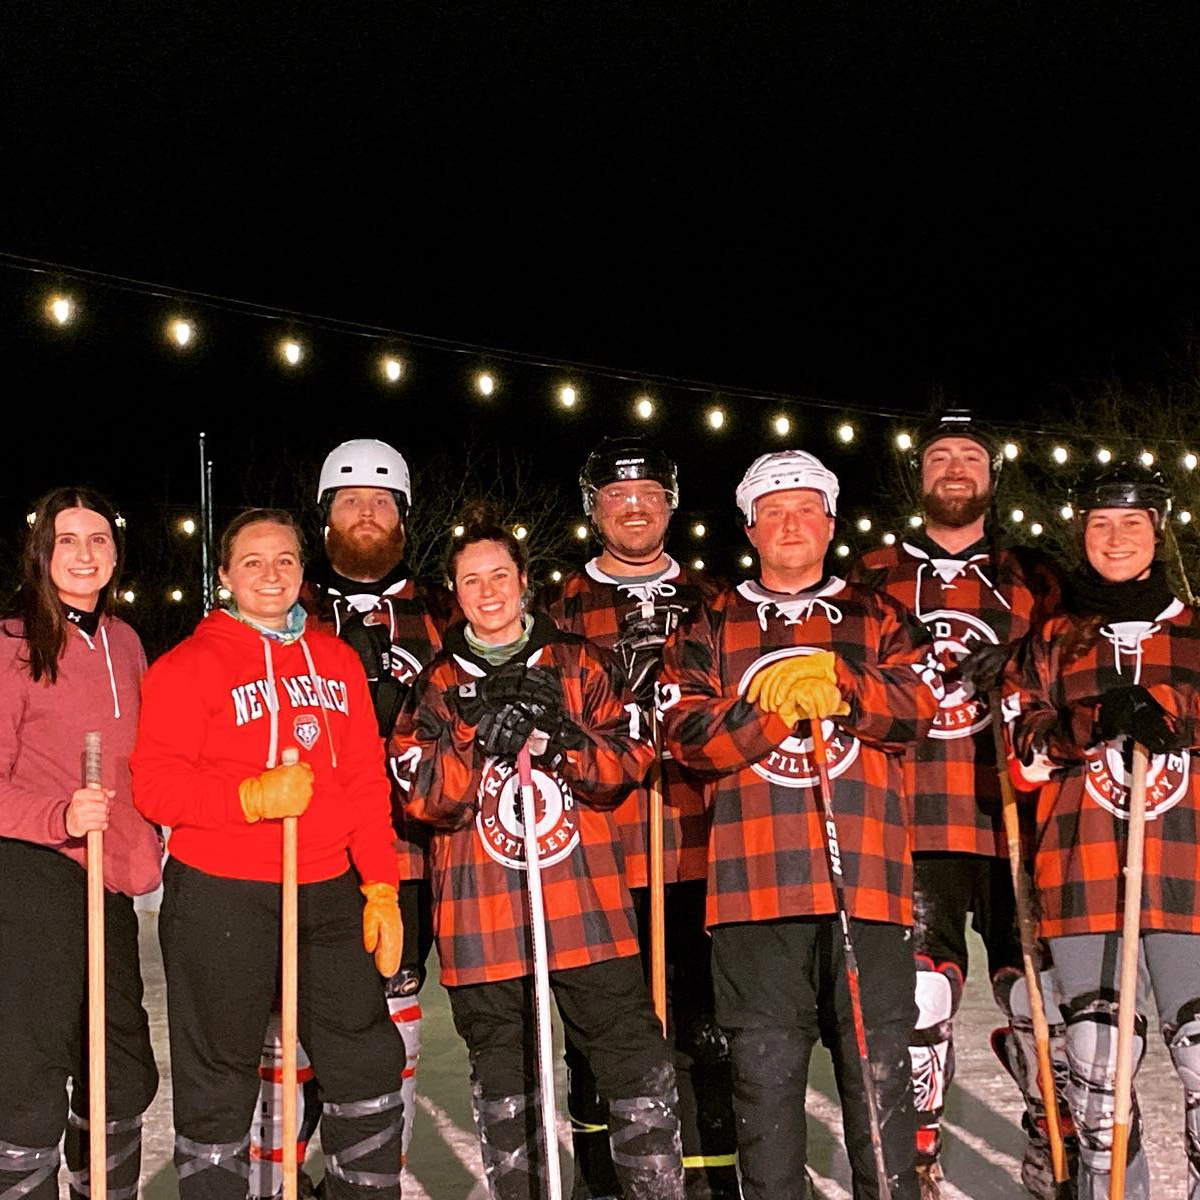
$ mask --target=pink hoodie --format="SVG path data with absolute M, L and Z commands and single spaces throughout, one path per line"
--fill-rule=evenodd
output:
M 105 884 L 108 890 L 134 896 L 154 891 L 160 881 L 162 844 L 158 831 L 138 814 L 132 803 L 129 760 L 139 719 L 139 686 L 147 663 L 137 634 L 119 619 L 104 616 L 94 639 L 71 624 L 56 684 L 32 681 L 25 663 L 27 649 L 20 619 L 0 622 L 0 836 L 52 848 L 86 866 L 86 840 L 68 837 L 64 818 L 72 793 L 83 785 L 84 734 L 93 730 L 101 734 L 102 784 L 116 790 L 104 843 Z

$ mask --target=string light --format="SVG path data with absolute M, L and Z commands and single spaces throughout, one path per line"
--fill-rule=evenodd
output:
M 1074 515 L 1074 511 L 1071 505 L 1067 504 L 1061 507 L 1060 514 L 1063 520 L 1071 520 Z
M 849 444 L 853 442 L 855 437 L 855 430 L 853 425 L 848 422 L 844 422 L 837 427 L 837 438 L 844 444 Z
M 714 431 L 719 430 L 724 426 L 726 417 L 724 411 L 720 408 L 714 407 L 708 411 L 706 418 L 708 424 Z
M 1153 453 L 1147 450 L 1143 450 L 1139 456 L 1139 460 L 1142 465 L 1147 468 L 1152 467 L 1155 461 L 1155 457 Z
M 576 405 L 578 398 L 577 388 L 569 384 L 563 384 L 558 391 L 558 401 L 562 407 L 570 409 Z
M 68 324 L 73 318 L 75 314 L 75 305 L 73 299 L 65 295 L 55 295 L 46 303 L 46 310 L 48 317 L 60 326 Z
M 895 534 L 891 532 L 887 532 L 882 537 L 883 545 L 890 546 L 894 545 L 897 539 Z
M 131 589 L 127 589 L 122 592 L 121 598 L 125 603 L 132 604 L 136 598 L 134 591 Z
M 1098 462 L 1105 465 L 1111 462 L 1113 456 L 1111 451 L 1106 448 L 1099 448 L 1096 453 L 1096 458 Z
M 556 583 L 561 582 L 563 576 L 561 570 L 555 569 L 550 574 L 550 579 Z
M 907 432 L 902 431 L 895 436 L 895 446 L 901 451 L 910 451 L 913 445 L 913 437 Z
M 1043 525 L 1039 522 L 1033 522 L 1030 527 L 1030 532 L 1032 536 L 1039 536 L 1043 533 L 1044 529 Z
M 189 536 L 194 534 L 196 530 L 196 523 L 191 517 L 181 520 L 180 527 L 183 533 Z
M 513 532 L 514 537 L 519 541 L 524 540 L 528 537 L 529 532 L 527 527 L 523 525 L 518 525 L 514 527 Z
M 1186 470 L 1191 471 L 1196 468 L 1198 460 L 1196 454 L 1189 451 L 1184 454 L 1182 460 L 1183 465 Z
M 1192 520 L 1192 513 L 1188 510 L 1179 510 L 1178 519 L 1181 524 L 1190 524 Z
M 589 530 L 587 525 L 581 523 L 575 527 L 574 531 L 576 538 L 582 541 L 587 539 L 589 535 Z
M 496 379 L 490 372 L 482 371 L 475 376 L 475 387 L 479 394 L 485 397 L 489 397 L 494 394 L 496 387 Z
M 279 343 L 279 351 L 284 361 L 291 366 L 298 366 L 303 356 L 303 348 L 300 342 L 293 339 L 285 339 Z
M 167 324 L 167 336 L 180 349 L 185 349 L 192 343 L 196 330 L 192 322 L 183 318 L 174 318 Z
M 915 528 L 919 528 L 923 523 L 923 518 L 919 515 L 915 514 L 910 516 L 908 520 L 910 527 Z
M 389 383 L 398 383 L 404 375 L 404 362 L 395 356 L 385 355 L 381 361 L 381 369 L 384 379 Z
M 634 408 L 635 413 L 641 420 L 648 420 L 654 415 L 654 405 L 649 396 L 643 395 L 636 400 Z
M 846 543 L 842 543 L 837 546 L 836 551 L 837 556 L 843 558 L 848 557 L 850 553 L 850 548 Z
M 1019 508 L 1015 508 L 1010 512 L 1011 520 L 1015 523 L 1020 523 L 1024 521 L 1025 515 L 1024 511 Z
M 454 538 L 461 538 L 464 534 L 465 528 L 462 524 L 458 524 L 453 527 L 452 534 Z
M 860 532 L 869 532 L 872 527 L 872 523 L 869 517 L 862 517 L 856 523 L 857 527 Z
M 36 512 L 31 511 L 26 514 L 26 522 L 28 527 L 32 528 L 36 521 Z
M 1003 449 L 1004 458 L 1009 461 L 1015 460 L 1018 456 L 1020 452 L 1019 446 L 1014 442 L 1011 441 L 1004 444 Z
M 221 586 L 218 590 L 218 599 L 223 602 L 229 601 L 232 597 L 232 593 L 228 588 Z
M 743 554 L 739 559 L 739 564 L 742 568 L 747 569 L 751 568 L 753 565 L 753 559 L 751 555 L 747 554 Z
M 1055 463 L 1059 465 L 1064 465 L 1068 460 L 1069 456 L 1069 452 L 1064 446 L 1055 446 L 1052 451 L 1052 457 Z
M 705 569 L 705 562 L 700 558 L 695 558 L 691 564 L 694 570 L 700 571 Z
M 169 593 L 169 599 L 174 602 L 180 602 L 183 598 L 183 591 L 178 588 L 174 588 Z
M 703 538 L 707 531 L 706 526 L 701 522 L 696 522 L 692 528 L 692 533 L 695 538 Z
M 789 433 L 791 429 L 791 421 L 786 415 L 780 414 L 773 418 L 771 424 L 776 435 L 782 437 L 786 437 Z

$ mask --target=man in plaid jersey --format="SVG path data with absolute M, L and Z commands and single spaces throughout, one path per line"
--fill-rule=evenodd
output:
M 945 693 L 932 729 L 906 758 L 906 780 L 913 800 L 914 916 L 918 1017 L 910 1047 L 918 1116 L 917 1151 L 924 1196 L 938 1196 L 941 1112 L 954 1072 L 952 1029 L 968 967 L 965 929 L 969 910 L 985 944 L 994 995 L 1009 1024 L 992 1035 L 995 1048 L 1021 1089 L 1027 1110 L 1022 1121 L 1029 1138 L 1021 1175 L 1028 1190 L 1043 1200 L 1056 1197 L 1044 1111 L 1036 1074 L 1036 1051 L 1019 942 L 988 696 L 1007 647 L 1059 606 L 1061 593 L 1057 574 L 1044 557 L 1026 549 L 999 545 L 991 521 L 996 476 L 1003 462 L 1002 445 L 965 409 L 950 409 L 930 419 L 919 432 L 911 456 L 918 481 L 925 525 L 896 544 L 866 554 L 851 576 L 902 601 L 930 630 L 946 666 L 964 662 L 966 678 Z M 1042 975 L 1059 1069 L 1065 1072 L 1061 1018 L 1053 999 L 1049 974 Z
M 601 541 L 601 553 L 540 598 L 557 624 L 611 653 L 623 687 L 629 687 L 647 713 L 653 707 L 664 641 L 720 590 L 712 580 L 677 563 L 665 550 L 666 531 L 679 497 L 676 463 L 660 449 L 642 438 L 607 438 L 589 455 L 580 477 L 583 507 Z M 708 822 L 703 783 L 669 758 L 661 762 L 669 1034 L 675 1055 L 684 1160 L 689 1200 L 722 1200 L 738 1198 L 727 1045 L 713 1014 L 710 944 L 704 925 Z M 619 1192 L 609 1153 L 607 1113 L 584 1058 L 567 1039 L 567 1058 L 575 1169 L 574 1200 L 617 1196 Z M 644 965 L 649 959 L 648 788 L 644 780 L 614 812 L 624 848 L 625 874 L 637 910 Z
M 712 931 L 716 1014 L 730 1040 L 742 1186 L 747 1200 L 807 1197 L 805 1102 L 809 1058 L 818 1039 L 832 1048 L 857 1198 L 878 1197 L 871 1134 L 819 800 L 809 724 L 821 719 L 825 735 L 846 904 L 861 975 L 861 998 L 891 1194 L 896 1200 L 916 1200 L 915 1125 L 907 1044 L 913 1020 L 912 875 L 900 749 L 926 731 L 936 711 L 941 680 L 927 633 L 898 601 L 825 573 L 823 560 L 834 531 L 838 479 L 811 455 L 793 450 L 763 456 L 751 465 L 736 493 L 748 535 L 760 558 L 760 577 L 727 591 L 666 645 L 661 683 L 666 745 L 678 762 L 715 778 L 708 860 L 707 922 Z
M 446 589 L 413 581 L 404 560 L 412 489 L 408 464 L 392 446 L 373 439 L 355 439 L 339 445 L 325 458 L 318 484 L 318 500 L 324 520 L 326 563 L 308 576 L 300 597 L 308 613 L 309 627 L 327 630 L 350 644 L 358 654 L 367 675 L 381 738 L 389 737 L 404 699 L 419 672 L 441 649 L 443 633 L 454 612 L 454 603 Z M 421 1037 L 421 1008 L 418 994 L 425 977 L 425 963 L 432 944 L 428 873 L 428 829 L 406 818 L 400 805 L 392 805 L 400 867 L 399 902 L 405 931 L 400 970 L 384 984 L 389 1012 L 405 1043 L 406 1059 L 402 1087 L 404 1118 L 402 1148 L 405 1156 L 411 1141 Z M 272 1016 L 260 1069 L 263 1083 L 251 1133 L 250 1197 L 269 1197 L 281 1194 L 281 1051 L 277 1016 Z M 300 1081 L 305 1085 L 299 1161 L 321 1115 L 318 1086 L 302 1049 L 298 1048 Z

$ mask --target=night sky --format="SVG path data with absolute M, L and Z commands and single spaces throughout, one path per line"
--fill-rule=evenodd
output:
M 727 511 L 740 470 L 769 443 L 765 418 L 783 402 L 736 394 L 786 395 L 804 446 L 829 455 L 861 505 L 873 502 L 889 423 L 880 418 L 873 453 L 839 456 L 827 439 L 841 406 L 881 413 L 925 411 L 934 394 L 1044 425 L 1099 379 L 1150 379 L 1178 357 L 1200 310 L 1200 246 L 1194 178 L 1200 135 L 1200 20 L 1193 5 L 819 4 L 240 4 L 57 3 L 6 14 L 2 72 L 5 186 L 0 252 L 180 289 L 521 355 L 526 363 L 435 348 L 402 335 L 378 341 L 296 319 L 291 324 L 191 302 L 202 335 L 186 357 L 163 344 L 160 322 L 179 305 L 127 290 L 0 266 L 0 352 L 5 363 L 9 468 L 0 495 L 7 531 L 38 491 L 69 478 L 91 478 L 126 503 L 193 503 L 195 431 L 211 432 L 218 499 L 229 505 L 280 494 L 279 474 L 310 477 L 324 452 L 344 436 L 380 435 L 416 458 L 473 438 L 526 446 L 567 482 L 602 432 L 630 432 L 629 403 L 643 387 L 661 400 L 654 433 L 680 454 L 686 508 Z M 584 398 L 570 418 L 553 411 L 551 388 L 566 372 L 533 361 L 593 363 L 605 372 L 572 371 Z M 61 284 L 81 298 L 76 327 L 52 330 L 37 312 L 46 291 Z M 371 376 L 372 356 L 386 344 L 403 352 L 411 372 L 395 390 Z M 286 326 L 312 344 L 304 369 L 286 373 L 270 353 Z M 731 415 L 724 441 L 704 433 L 699 416 L 716 391 Z M 502 387 L 485 411 L 468 384 L 479 365 L 494 367 Z M 664 378 L 698 380 L 698 391 L 673 388 Z

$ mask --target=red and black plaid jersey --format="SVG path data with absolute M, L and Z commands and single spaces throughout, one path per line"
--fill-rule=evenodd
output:
M 994 560 L 986 538 L 953 555 L 926 537 L 912 536 L 903 543 L 868 553 L 852 571 L 851 578 L 895 597 L 930 629 L 943 664 L 949 667 L 983 644 L 1010 644 L 1058 610 L 1062 589 L 1055 571 L 1044 557 L 1022 548 L 1000 548 Z M 988 699 L 964 682 L 946 686 L 932 730 L 905 754 L 905 781 L 914 800 L 915 820 L 912 837 L 913 852 L 945 851 L 1004 857 L 1008 853 Z
M 402 577 L 376 593 L 373 589 L 354 594 L 318 580 L 306 580 L 301 599 L 313 625 L 353 643 L 363 659 L 377 713 L 384 709 L 386 723 L 390 724 L 419 673 L 441 651 L 445 629 L 459 615 L 455 600 L 447 590 Z M 393 787 L 393 815 L 401 881 L 428 878 L 428 827 L 407 817 Z M 367 661 L 373 653 L 364 646 L 374 647 L 379 660 L 374 666 Z
M 504 980 L 533 973 L 518 779 L 514 766 L 481 754 L 474 743 L 475 727 L 464 722 L 456 704 L 456 690 L 496 669 L 469 651 L 460 624 L 448 631 L 446 648 L 421 675 L 392 740 L 393 772 L 410 785 L 405 803 L 410 816 L 430 823 L 434 923 L 444 985 L 452 986 Z M 538 614 L 522 657 L 527 665 L 554 668 L 562 682 L 566 714 L 580 734 L 554 768 L 534 763 L 542 883 L 547 915 L 550 970 L 560 970 L 638 953 L 635 921 L 612 809 L 645 773 L 653 754 L 637 704 L 622 704 L 611 688 L 606 666 L 584 639 L 557 629 L 545 614 Z
M 1196 611 L 1175 600 L 1154 621 L 1122 621 L 1098 625 L 1079 639 L 1079 618 L 1060 615 L 1029 636 L 1009 669 L 1004 702 L 1018 765 L 1028 786 L 1037 786 L 1035 879 L 1041 906 L 1041 934 L 1046 937 L 1118 931 L 1122 928 L 1131 769 L 1124 756 L 1124 738 L 1103 742 L 1094 726 L 1101 698 L 1108 690 L 1140 683 L 1166 710 L 1189 747 L 1177 753 L 1152 756 L 1149 764 L 1141 929 L 1200 934 L 1200 781 L 1196 757 L 1200 752 L 1200 626 Z
M 621 580 L 602 572 L 594 559 L 555 588 L 544 591 L 538 600 L 560 627 L 579 634 L 611 654 L 622 682 L 647 704 L 661 669 L 663 643 L 675 628 L 690 621 L 700 606 L 719 595 L 720 587 L 714 580 L 682 567 L 671 558 L 665 573 L 651 580 Z M 707 869 L 708 819 L 703 782 L 664 754 L 663 773 L 664 882 L 704 879 Z M 632 888 L 648 885 L 648 781 L 644 781 L 615 812 L 624 845 L 627 881 Z
M 822 819 L 809 735 L 796 735 L 778 714 L 766 714 L 742 698 L 752 677 L 762 668 L 785 657 L 827 650 L 836 654 L 838 683 L 851 714 L 824 723 L 848 911 L 854 918 L 904 924 L 912 921 L 912 871 L 901 761 L 902 746 L 925 733 L 935 715 L 939 672 L 928 633 L 900 603 L 885 595 L 834 577 L 808 592 L 783 596 L 748 581 L 726 592 L 666 644 L 662 684 L 666 744 L 679 762 L 716 777 L 709 845 L 707 924 L 833 913 L 836 909 L 825 857 Z

